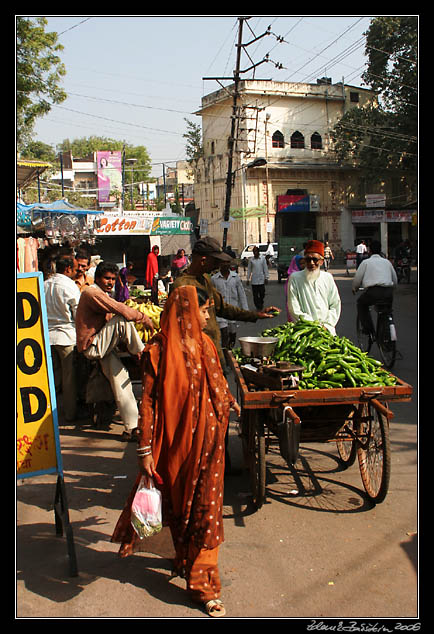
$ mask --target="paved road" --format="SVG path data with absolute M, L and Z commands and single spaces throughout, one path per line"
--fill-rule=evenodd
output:
M 392 471 L 389 493 L 383 503 L 375 506 L 365 497 L 357 463 L 347 471 L 340 470 L 335 447 L 330 444 L 302 444 L 297 474 L 290 470 L 273 445 L 267 456 L 267 503 L 256 513 L 250 504 L 248 474 L 226 477 L 224 506 L 225 542 L 221 549 L 220 564 L 227 619 L 276 618 L 301 619 L 302 631 L 327 619 L 357 619 L 358 626 L 390 618 L 386 625 L 392 632 L 399 622 L 414 623 L 419 616 L 417 570 L 418 491 L 417 486 L 417 371 L 418 367 L 417 306 L 417 271 L 412 272 L 412 284 L 399 286 L 395 299 L 395 313 L 401 357 L 394 368 L 395 374 L 415 387 L 412 403 L 395 403 L 391 427 Z M 117 547 L 108 541 L 136 473 L 135 446 L 118 442 L 121 425 L 113 425 L 110 432 L 100 433 L 87 427 L 80 433 L 72 427 L 60 426 L 65 478 L 79 572 L 77 577 L 68 577 L 68 557 L 65 539 L 55 537 L 53 508 L 55 476 L 24 479 L 17 486 L 17 567 L 16 614 L 17 618 L 209 618 L 187 599 L 181 580 L 168 581 L 171 544 L 166 530 L 148 542 L 147 551 L 123 561 L 116 557 Z M 337 334 L 355 338 L 355 310 L 350 277 L 343 270 L 333 270 L 342 299 L 342 314 Z M 230 449 L 234 465 L 242 467 L 241 446 L 235 423 L 231 423 Z M 283 308 L 283 287 L 273 278 L 267 288 L 267 301 Z M 240 325 L 239 334 L 259 334 L 264 322 Z M 292 494 L 301 482 L 305 494 Z

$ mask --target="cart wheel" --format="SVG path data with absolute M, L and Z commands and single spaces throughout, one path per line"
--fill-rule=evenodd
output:
M 349 419 L 346 423 L 344 428 L 340 431 L 343 437 L 336 440 L 337 447 L 342 466 L 348 468 L 354 464 L 357 454 L 357 445 L 352 433 L 353 429 L 353 420 Z
M 250 479 L 253 502 L 257 509 L 261 508 L 265 500 L 266 463 L 265 462 L 265 441 L 264 426 L 257 413 L 253 413 L 250 415 L 248 439 L 248 461 L 250 473 Z
M 391 457 L 389 435 L 389 426 L 387 418 L 375 409 L 371 403 L 364 403 L 362 411 L 362 419 L 359 426 L 359 439 L 357 452 L 362 480 L 366 492 L 371 500 L 376 503 L 382 502 L 385 498 L 388 491 L 391 467 Z

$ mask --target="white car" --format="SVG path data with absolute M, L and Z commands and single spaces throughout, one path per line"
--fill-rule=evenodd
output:
M 268 243 L 253 243 L 246 246 L 243 251 L 240 257 L 241 259 L 253 257 L 253 248 L 258 246 L 261 255 L 265 256 L 265 254 L 268 248 Z M 278 252 L 277 254 L 278 243 L 274 242 L 273 241 L 272 245 L 274 252 L 273 258 L 277 258 Z

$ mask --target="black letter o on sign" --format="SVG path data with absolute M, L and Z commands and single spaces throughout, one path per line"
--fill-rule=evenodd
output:
M 40 345 L 34 339 L 26 338 L 19 343 L 17 347 L 17 362 L 20 369 L 24 374 L 31 375 L 37 373 L 41 367 L 43 358 L 42 355 L 42 351 Z M 25 350 L 27 346 L 31 346 L 34 356 L 34 362 L 32 366 L 27 366 L 25 359 Z

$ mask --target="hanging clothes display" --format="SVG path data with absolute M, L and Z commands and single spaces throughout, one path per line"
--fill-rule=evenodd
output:
M 27 238 L 17 238 L 17 271 L 21 273 L 28 272 L 34 272 L 38 271 L 38 259 L 37 255 L 39 244 L 38 238 L 29 237 Z

